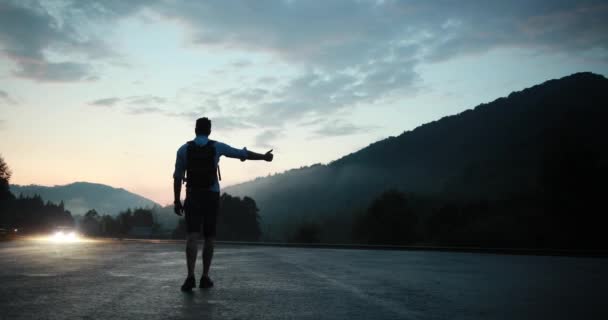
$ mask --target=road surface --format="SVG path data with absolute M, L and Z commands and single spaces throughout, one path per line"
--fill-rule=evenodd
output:
M 0 243 L 0 318 L 5 319 L 350 319 L 608 319 L 608 305 L 604 297 L 608 289 L 608 259 L 596 258 L 501 255 L 471 253 L 266 247 L 221 245 L 217 248 L 211 275 L 217 287 L 209 290 L 195 290 L 190 295 L 179 291 L 186 272 L 182 245 L 173 243 L 111 241 L 63 244 L 20 240 Z M 197 268 L 199 276 L 201 266 L 199 261 Z

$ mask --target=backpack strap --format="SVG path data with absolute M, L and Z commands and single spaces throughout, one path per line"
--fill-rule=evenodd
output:
M 219 168 L 219 163 L 215 166 L 217 167 L 218 179 L 220 181 L 222 180 L 221 175 L 220 166 Z M 216 141 L 212 140 L 208 140 L 208 145 L 213 146 L 215 145 Z
M 186 142 L 187 147 L 187 151 L 188 151 L 193 147 L 195 146 L 194 140 L 191 140 Z M 186 176 L 184 176 L 182 180 L 182 184 L 186 184 L 188 171 L 186 169 Z M 188 157 L 188 153 L 186 153 L 186 160 Z

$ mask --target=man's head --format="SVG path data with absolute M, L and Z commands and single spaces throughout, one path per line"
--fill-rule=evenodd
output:
M 208 118 L 205 117 L 197 119 L 196 124 L 195 131 L 196 135 L 204 135 L 208 136 L 211 132 L 211 122 Z

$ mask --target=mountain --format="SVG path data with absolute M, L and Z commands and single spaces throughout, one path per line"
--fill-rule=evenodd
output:
M 131 208 L 140 207 L 150 207 L 158 205 L 151 200 L 121 188 L 114 188 L 107 185 L 84 182 L 76 182 L 71 184 L 56 186 L 22 185 L 11 185 L 10 190 L 16 196 L 22 195 L 27 196 L 40 195 L 43 200 L 57 203 L 63 201 L 67 210 L 74 214 L 80 215 L 85 213 L 90 209 L 94 209 L 103 214 L 117 215 L 121 211 Z
M 608 80 L 603 76 L 591 73 L 578 73 L 559 79 L 549 81 L 478 106 L 473 109 L 426 124 L 397 136 L 381 140 L 326 165 L 318 164 L 288 171 L 226 188 L 226 192 L 236 196 L 250 196 L 257 201 L 265 230 L 270 230 L 277 236 L 284 236 L 284 226 L 321 219 L 357 210 L 366 206 L 383 191 L 394 189 L 420 196 L 459 201 L 499 201 L 516 197 L 540 198 L 547 188 L 551 188 L 550 179 L 562 180 L 559 175 L 590 166 L 604 174 L 606 170 L 608 144 L 606 138 L 605 124 L 608 114 Z

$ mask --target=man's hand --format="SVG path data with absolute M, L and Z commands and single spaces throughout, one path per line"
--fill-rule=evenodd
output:
M 274 151 L 272 149 L 265 153 L 266 154 L 261 154 L 246 150 L 246 157 L 245 159 L 241 159 L 241 161 L 250 160 L 264 160 L 269 162 L 273 160 L 274 155 L 273 157 L 272 151 Z
M 273 160 L 273 155 L 272 153 L 273 149 L 270 150 L 264 154 L 264 160 L 270 162 Z
M 180 200 L 175 200 L 174 203 L 174 211 L 176 215 L 180 216 L 184 215 L 183 214 L 184 209 Z

